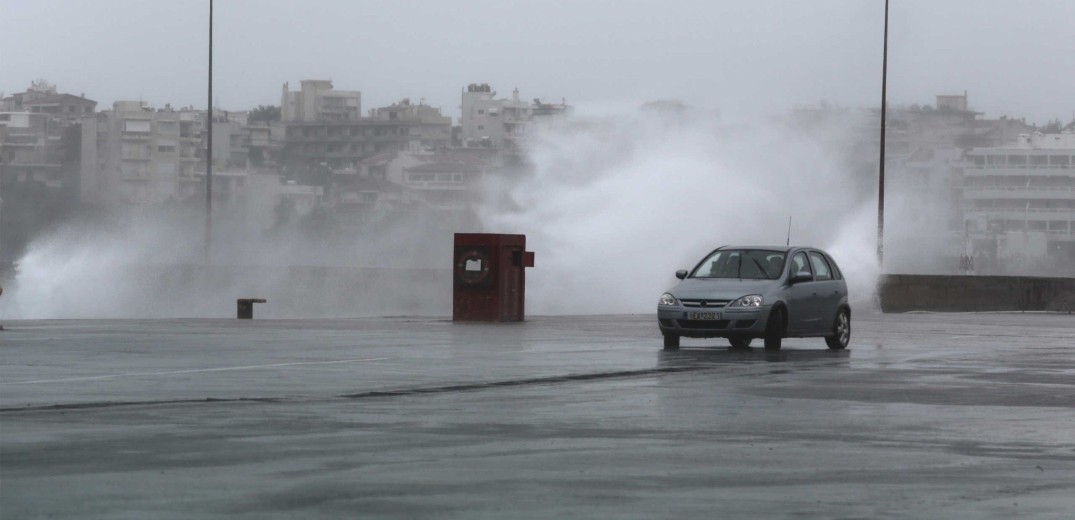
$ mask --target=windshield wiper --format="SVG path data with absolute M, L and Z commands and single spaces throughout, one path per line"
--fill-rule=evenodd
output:
M 754 278 L 761 279 L 768 279 L 768 275 L 765 269 L 756 258 L 751 258 L 751 259 L 759 269 L 761 276 Z

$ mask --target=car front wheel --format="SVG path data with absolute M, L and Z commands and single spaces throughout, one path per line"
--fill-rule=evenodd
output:
M 849 312 L 845 309 L 841 309 L 838 313 L 833 325 L 832 334 L 825 338 L 827 344 L 830 349 L 837 350 L 841 350 L 847 348 L 850 342 L 851 326 Z
M 767 350 L 780 350 L 784 334 L 785 312 L 783 308 L 778 308 L 773 310 L 769 317 L 766 327 L 764 339 L 764 348 Z

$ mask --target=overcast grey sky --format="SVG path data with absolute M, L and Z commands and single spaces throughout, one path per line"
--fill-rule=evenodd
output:
M 312 78 L 331 78 L 338 89 L 363 91 L 363 111 L 406 97 L 421 98 L 458 118 L 459 91 L 470 82 L 489 82 L 503 96 L 518 86 L 524 99 L 539 97 L 584 106 L 634 106 L 645 100 L 675 98 L 734 117 L 772 113 L 822 100 L 841 106 L 879 105 L 884 0 L 543 0 L 216 0 L 214 22 L 214 95 L 224 109 L 239 110 L 279 102 L 281 84 Z M 969 91 L 971 107 L 992 116 L 1009 115 L 1041 123 L 1058 116 L 1067 121 L 1075 111 L 1075 0 L 891 0 L 889 91 L 890 103 L 931 103 L 935 94 Z M 119 99 L 143 99 L 156 106 L 206 106 L 208 0 L 0 0 L 0 92 L 22 92 L 34 78 L 46 78 L 67 93 L 83 93 L 104 108 Z

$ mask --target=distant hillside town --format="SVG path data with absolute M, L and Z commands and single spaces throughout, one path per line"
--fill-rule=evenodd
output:
M 235 111 L 213 108 L 211 121 L 206 110 L 192 107 L 152 106 L 142 101 L 118 101 L 102 109 L 85 95 L 62 92 L 42 79 L 0 101 L 0 264 L 14 263 L 36 233 L 77 212 L 115 210 L 142 212 L 164 207 L 205 204 L 207 160 L 212 162 L 212 193 L 215 206 L 261 204 L 267 214 L 300 219 L 315 212 L 342 225 L 360 226 L 416 210 L 448 215 L 473 211 L 483 178 L 516 175 L 527 168 L 526 142 L 539 128 L 575 118 L 567 101 L 524 100 L 518 89 L 501 96 L 489 84 L 471 84 L 461 89 L 461 115 L 457 121 L 421 100 L 404 98 L 393 104 L 363 111 L 361 91 L 336 89 L 330 80 L 310 79 L 281 86 L 280 104 Z M 965 94 L 936 96 L 935 103 L 889 109 L 887 120 L 886 163 L 892 192 L 927 193 L 928 211 L 937 223 L 929 237 L 892 237 L 893 242 L 931 240 L 976 261 L 978 271 L 1001 273 L 1012 263 L 1075 264 L 1075 122 L 1033 126 L 1018 118 L 987 119 L 971 108 Z M 836 108 L 824 105 L 791 110 L 784 123 L 809 131 L 847 151 L 848 165 L 859 173 L 865 186 L 877 181 L 879 110 Z M 643 105 L 644 110 L 682 118 L 698 110 L 677 101 L 658 101 Z M 206 157 L 212 127 L 212 158 Z

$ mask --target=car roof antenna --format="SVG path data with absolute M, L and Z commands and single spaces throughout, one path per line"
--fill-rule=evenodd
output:
M 789 216 L 789 219 L 787 237 L 786 246 L 790 246 L 790 240 L 791 224 L 792 218 L 793 217 Z

